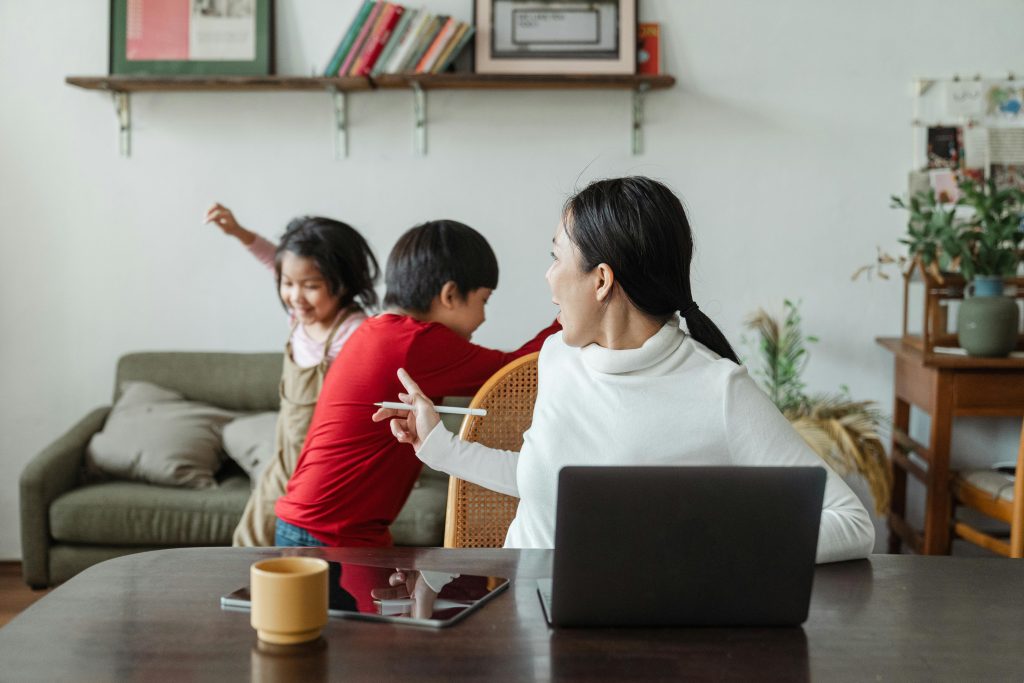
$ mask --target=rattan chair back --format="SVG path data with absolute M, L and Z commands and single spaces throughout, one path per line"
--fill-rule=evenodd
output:
M 522 447 L 524 433 L 532 423 L 533 409 L 537 391 L 537 352 L 517 359 L 496 372 L 473 397 L 470 407 L 487 409 L 487 416 L 466 416 L 460 432 L 461 439 L 504 450 L 519 451 Z M 495 492 L 455 477 L 450 477 L 445 528 L 445 547 L 466 548 L 501 547 L 518 506 L 518 498 Z

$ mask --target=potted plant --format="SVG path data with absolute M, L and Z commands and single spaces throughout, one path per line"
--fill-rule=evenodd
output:
M 997 189 L 993 181 L 980 185 L 968 179 L 960 184 L 962 196 L 958 203 L 974 209 L 972 217 L 957 226 L 956 255 L 960 271 L 969 283 L 964 293 L 972 293 L 961 303 L 958 313 L 958 333 L 960 345 L 973 356 L 1005 356 L 1016 347 L 1019 327 L 1019 312 L 1015 299 L 1003 295 L 1005 278 L 1016 275 L 1022 254 L 1020 245 L 1024 237 L 1021 208 L 1024 193 L 1016 189 Z
M 774 317 L 761 309 L 748 318 L 746 326 L 757 332 L 760 367 L 753 373 L 774 403 L 810 447 L 826 462 L 841 474 L 857 473 L 865 479 L 872 493 L 877 513 L 882 516 L 888 509 L 892 485 L 891 474 L 884 446 L 879 435 L 879 428 L 886 420 L 873 401 L 853 401 L 845 385 L 840 393 L 808 395 L 801 376 L 809 359 L 806 343 L 817 342 L 816 337 L 803 337 L 798 305 L 786 299 L 783 318 Z
M 933 191 L 915 194 L 908 202 L 897 196 L 891 196 L 891 206 L 908 211 L 907 236 L 899 241 L 907 247 L 907 255 L 896 258 L 880 250 L 875 263 L 861 268 L 853 274 L 854 279 L 865 273 L 876 273 L 883 279 L 885 266 L 896 263 L 908 279 L 917 267 L 941 285 L 949 273 L 958 272 L 966 280 L 965 297 L 958 310 L 958 337 L 960 345 L 972 356 L 1002 356 L 1012 351 L 1017 342 L 1019 315 L 1015 299 L 1003 296 L 1003 279 L 1015 275 L 1024 254 L 1021 249 L 1024 234 L 1021 230 L 1024 193 L 1017 189 L 997 189 L 992 180 L 982 185 L 968 179 L 959 183 L 960 196 L 955 203 L 941 203 Z

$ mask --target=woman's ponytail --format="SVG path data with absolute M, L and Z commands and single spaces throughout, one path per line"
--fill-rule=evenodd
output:
M 683 308 L 681 315 L 685 321 L 690 336 L 721 357 L 740 364 L 738 357 L 724 335 L 712 320 L 701 311 L 694 301 L 688 306 Z

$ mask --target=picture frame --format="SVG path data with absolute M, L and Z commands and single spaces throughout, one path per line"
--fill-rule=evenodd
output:
M 110 9 L 109 73 L 113 75 L 236 75 L 265 76 L 273 73 L 273 55 L 274 31 L 273 0 L 111 0 Z
M 636 70 L 637 0 L 474 0 L 474 19 L 476 27 L 475 62 L 476 72 L 482 74 L 634 74 Z

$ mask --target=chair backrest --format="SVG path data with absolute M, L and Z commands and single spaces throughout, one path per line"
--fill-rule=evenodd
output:
M 459 438 L 504 450 L 518 451 L 522 448 L 524 432 L 531 426 L 537 390 L 537 352 L 513 361 L 495 373 L 474 396 L 470 407 L 487 409 L 486 417 L 465 416 Z M 518 506 L 518 499 L 486 489 L 455 477 L 450 477 L 445 527 L 445 547 L 465 548 L 482 547 L 501 547 Z

